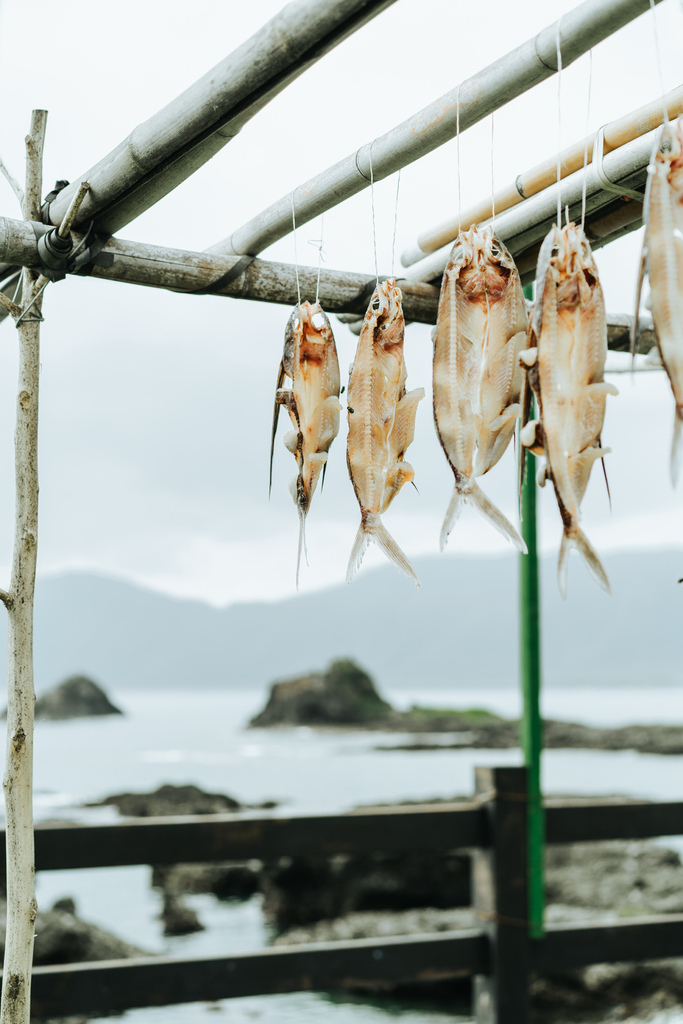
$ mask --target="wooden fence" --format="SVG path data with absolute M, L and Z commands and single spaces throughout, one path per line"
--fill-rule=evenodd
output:
M 424 808 L 381 809 L 341 815 L 296 816 L 291 818 L 220 815 L 127 821 L 109 825 L 51 824 L 36 828 L 36 862 L 38 870 L 247 859 L 273 860 L 282 856 L 416 852 L 463 849 L 473 851 L 473 906 L 482 926 L 477 929 L 428 935 L 280 947 L 236 955 L 176 958 L 160 957 L 36 967 L 33 973 L 33 1014 L 41 1017 L 119 1011 L 129 1008 L 298 991 L 320 991 L 395 982 L 446 979 L 468 974 L 474 977 L 474 1013 L 478 1024 L 526 1024 L 529 1019 L 529 980 L 532 971 L 558 971 L 598 963 L 683 956 L 683 913 L 635 919 L 612 924 L 550 926 L 542 939 L 529 939 L 527 932 L 526 773 L 525 768 L 476 768 L 476 795 L 472 803 Z M 551 802 L 546 803 L 546 837 L 549 844 L 683 835 L 683 803 Z

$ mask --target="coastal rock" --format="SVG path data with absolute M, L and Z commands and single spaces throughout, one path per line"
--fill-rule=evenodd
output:
M 67 679 L 37 699 L 35 707 L 35 720 L 67 720 L 76 718 L 116 714 L 121 715 L 122 711 L 112 704 L 102 688 L 89 678 L 81 675 L 75 675 Z
M 108 806 L 115 806 L 121 815 L 135 817 L 178 816 L 233 812 L 241 810 L 243 806 L 239 801 L 225 794 L 209 793 L 192 784 L 184 785 L 165 784 L 151 793 L 127 793 L 115 794 L 85 805 L 89 807 Z
M 78 917 L 74 900 L 70 898 L 64 898 L 57 901 L 50 910 L 38 912 L 35 928 L 34 964 L 56 964 L 126 958 L 148 955 L 144 951 L 121 939 L 96 925 L 83 921 Z M 0 907 L 0 956 L 4 954 L 6 918 L 6 901 L 2 900 Z
M 220 899 L 248 899 L 260 890 L 262 865 L 260 861 L 250 861 L 246 863 L 225 862 L 221 863 L 190 863 L 173 865 L 153 866 L 152 885 L 167 893 L 212 893 Z
M 370 722 L 382 720 L 392 713 L 392 707 L 380 697 L 370 676 L 349 659 L 333 661 L 325 673 L 313 673 L 272 684 L 266 707 L 249 722 L 250 727 L 262 727 L 280 725 L 304 725 L 308 726 L 325 725 L 365 725 Z
M 164 896 L 163 908 L 160 917 L 164 926 L 163 931 L 165 936 L 176 936 L 190 934 L 205 930 L 205 926 L 201 922 L 195 910 L 186 904 L 178 895 L 166 892 Z

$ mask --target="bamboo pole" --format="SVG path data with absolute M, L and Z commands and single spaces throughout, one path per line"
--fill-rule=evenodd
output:
M 515 181 L 496 193 L 493 204 L 490 197 L 468 208 L 459 216 L 454 216 L 420 235 L 415 246 L 404 252 L 401 257 L 402 266 L 408 267 L 445 245 L 453 242 L 457 236 L 460 223 L 464 229 L 490 219 L 495 204 L 496 213 L 500 214 L 556 183 L 558 160 L 561 168 L 561 179 L 583 168 L 584 160 L 592 161 L 595 135 L 593 134 L 565 149 L 560 156 L 556 154 L 517 177 Z M 609 153 L 658 127 L 663 121 L 663 102 L 672 120 L 683 112 L 683 84 L 667 94 L 663 100 L 661 96 L 632 112 L 604 126 L 603 155 Z
M 88 180 L 92 188 L 76 219 L 75 226 L 84 225 L 94 218 L 99 231 L 111 233 L 121 229 L 184 181 L 226 145 L 256 113 L 289 84 L 342 41 L 396 1 L 392 0 L 294 0 L 261 28 L 258 32 L 155 115 L 136 127 L 126 139 L 75 182 Z M 46 222 L 59 226 L 77 189 L 78 183 L 67 186 L 43 212 Z
M 217 254 L 255 255 L 292 231 L 292 209 L 296 209 L 296 222 L 299 227 L 369 186 L 371 177 L 377 182 L 455 137 L 459 120 L 460 131 L 464 131 L 533 86 L 555 74 L 557 70 L 557 41 L 559 33 L 563 67 L 567 67 L 584 53 L 618 29 L 649 9 L 649 0 L 586 0 L 577 7 L 524 43 L 396 127 L 309 180 L 273 204 L 230 235 L 206 251 Z
M 22 302 L 24 310 L 17 322 L 20 358 L 15 444 L 16 516 L 14 551 L 9 592 L 3 599 L 8 611 L 8 692 L 6 769 L 3 783 L 6 809 L 7 903 L 7 927 L 0 1013 L 0 1024 L 29 1024 L 31 974 L 36 913 L 32 795 L 33 777 L 33 723 L 35 698 L 33 680 L 33 606 L 37 555 L 38 491 L 37 448 L 39 368 L 40 300 L 26 314 L 26 308 L 35 295 L 36 273 L 25 267 L 23 274 Z M 42 160 L 47 111 L 33 110 L 30 134 L 26 137 L 27 163 L 23 211 L 27 221 L 40 219 L 42 182 Z
M 199 295 L 207 294 L 293 306 L 297 301 L 297 269 L 294 265 L 255 259 L 239 278 L 227 283 L 221 279 L 239 263 L 239 257 L 208 256 L 203 252 L 194 252 L 111 238 L 102 251 L 115 257 L 111 266 L 92 266 L 91 277 Z M 320 270 L 320 302 L 329 313 L 364 313 L 375 285 L 375 275 L 324 269 Z M 38 267 L 39 261 L 35 232 L 29 223 L 0 217 L 0 262 Z M 440 289 L 432 284 L 416 281 L 401 281 L 406 319 L 427 324 L 435 324 Z M 623 316 L 614 320 L 614 331 L 610 330 L 610 347 L 628 352 L 631 317 Z M 317 267 L 298 266 L 302 298 L 315 296 L 319 271 Z M 655 343 L 651 324 L 642 318 L 638 352 L 649 352 Z
M 498 215 L 495 220 L 496 233 L 506 244 L 514 257 L 533 243 L 540 240 L 557 217 L 557 186 L 556 181 L 552 186 Z M 641 186 L 645 181 L 656 133 L 650 132 L 609 153 L 603 161 L 604 172 L 612 181 L 630 189 Z M 588 224 L 597 212 L 615 202 L 616 196 L 605 191 L 593 165 L 589 164 L 585 173 L 582 168 L 560 182 L 562 206 L 569 205 L 571 216 L 580 212 L 585 177 L 587 198 L 586 207 Z M 440 277 L 450 256 L 451 247 L 449 243 L 406 270 L 405 281 L 432 280 Z M 622 204 L 628 218 L 633 211 L 632 227 L 639 225 L 642 215 L 642 205 L 634 201 Z

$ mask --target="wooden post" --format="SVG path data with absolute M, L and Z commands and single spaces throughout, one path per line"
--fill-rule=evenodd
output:
M 37 456 L 40 306 L 35 271 L 26 268 L 23 272 L 22 310 L 16 324 L 20 350 L 15 453 L 16 509 L 14 553 L 9 593 L 2 598 L 8 609 L 8 690 L 6 771 L 3 782 L 6 812 L 7 890 L 7 927 L 0 1013 L 0 1024 L 28 1024 L 30 1015 L 30 989 L 36 912 L 32 794 L 33 772 L 33 727 L 35 698 L 33 680 L 33 606 L 37 553 L 38 497 Z M 35 110 L 32 115 L 31 128 L 26 140 L 27 164 L 23 212 L 27 220 L 39 219 L 42 184 L 42 159 L 47 111 Z
M 529 1024 L 529 964 L 527 876 L 527 806 L 526 769 L 522 767 L 491 768 L 477 767 L 475 771 L 475 793 L 486 809 L 490 832 L 490 845 L 484 849 L 476 849 L 473 856 L 473 901 L 475 912 L 488 936 L 490 947 L 490 969 L 488 974 L 474 977 L 474 1013 L 477 1024 Z

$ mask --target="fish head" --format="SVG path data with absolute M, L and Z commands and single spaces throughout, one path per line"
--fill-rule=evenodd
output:
M 304 302 L 299 307 L 303 336 L 314 343 L 327 344 L 333 338 L 331 324 L 319 302 L 314 303 Z
M 378 284 L 370 302 L 366 316 L 366 322 L 375 321 L 372 325 L 374 337 L 386 348 L 403 342 L 405 324 L 402 307 L 402 293 L 395 280 L 391 278 Z
M 302 306 L 297 304 L 293 309 L 287 322 L 285 330 L 285 337 L 283 357 L 283 366 L 286 373 L 291 377 L 293 376 L 293 366 L 299 350 L 304 327 L 304 320 L 302 314 Z
M 575 309 L 580 305 L 587 305 L 594 290 L 598 285 L 598 272 L 590 246 L 583 229 L 572 222 L 567 224 L 556 233 L 557 254 L 555 258 L 558 275 L 557 308 Z
M 475 223 L 468 231 L 460 233 L 461 250 L 459 279 L 462 290 L 471 301 L 489 303 L 502 297 L 507 289 L 512 274 L 516 278 L 515 265 L 506 247 L 494 234 L 492 226 L 489 225 L 480 230 Z
M 675 122 L 671 122 L 664 126 L 666 133 L 662 132 L 655 159 L 660 159 L 668 165 L 667 174 L 668 181 L 674 190 L 679 194 L 683 194 L 683 117 L 679 117 Z

